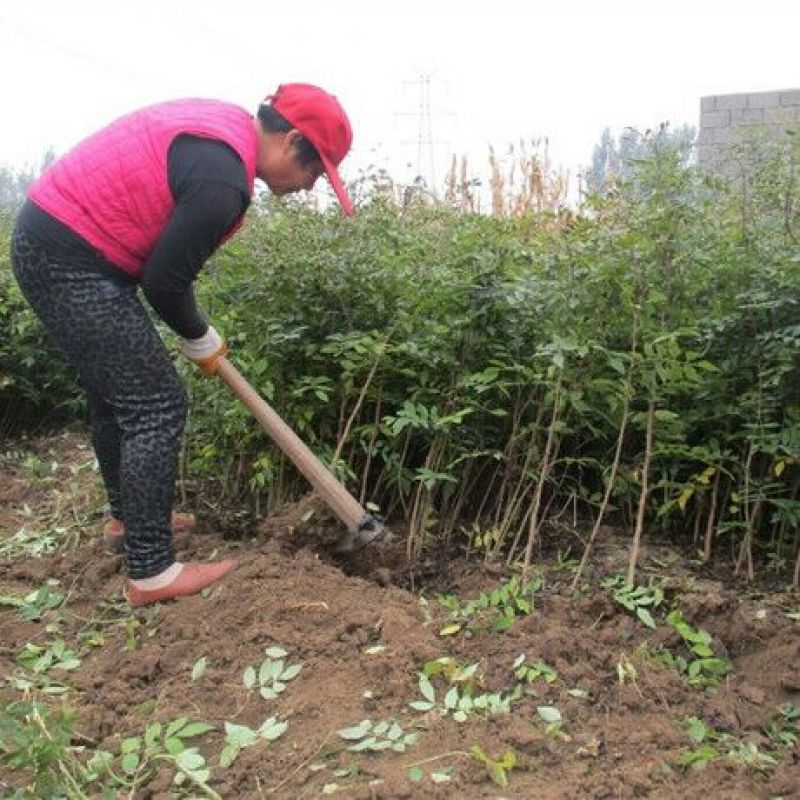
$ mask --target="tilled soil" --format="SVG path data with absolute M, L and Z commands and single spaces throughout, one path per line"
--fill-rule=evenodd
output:
M 427 586 L 412 594 L 401 541 L 387 552 L 344 560 L 329 551 L 336 527 L 313 503 L 301 503 L 266 521 L 253 535 L 239 542 L 200 532 L 179 539 L 179 556 L 185 560 L 235 555 L 241 562 L 237 571 L 204 595 L 133 612 L 122 601 L 123 559 L 105 553 L 99 541 L 99 520 L 85 528 L 74 550 L 37 557 L 0 560 L 0 594 L 24 594 L 55 578 L 65 596 L 59 629 L 45 630 L 55 616 L 27 622 L 14 608 L 0 606 L 0 677 L 23 675 L 16 658 L 27 642 L 45 644 L 57 634 L 73 648 L 89 630 L 97 634 L 92 646 L 83 649 L 80 668 L 57 676 L 72 688 L 65 698 L 77 711 L 76 744 L 118 752 L 120 738 L 141 733 L 147 724 L 185 716 L 215 727 L 195 742 L 212 768 L 211 786 L 224 798 L 315 798 L 330 795 L 351 798 L 670 798 L 682 797 L 745 798 L 800 797 L 800 762 L 797 749 L 783 749 L 777 766 L 763 769 L 720 757 L 698 771 L 680 768 L 679 759 L 694 747 L 681 723 L 691 715 L 764 751 L 773 747 L 763 728 L 782 703 L 800 703 L 800 624 L 786 614 L 799 600 L 785 594 L 742 596 L 720 582 L 684 574 L 668 583 L 667 597 L 691 624 L 711 632 L 717 654 L 731 661 L 734 671 L 711 692 L 688 686 L 678 671 L 647 656 L 660 644 L 678 652 L 682 642 L 663 618 L 654 632 L 614 603 L 597 578 L 622 566 L 625 553 L 608 542 L 600 549 L 593 578 L 575 599 L 568 592 L 572 572 L 545 565 L 533 609 L 503 632 L 473 624 L 455 635 L 439 635 L 449 619 L 435 592 L 446 589 L 465 600 L 497 587 L 506 574 L 469 561 L 442 561 L 426 565 Z M 555 681 L 533 683 L 537 695 L 519 698 L 507 714 L 456 722 L 451 717 L 411 710 L 409 702 L 421 699 L 417 676 L 427 661 L 449 655 L 463 664 L 477 663 L 481 692 L 509 692 L 516 684 L 511 665 L 524 652 L 528 665 L 541 660 L 558 672 Z M 420 739 L 405 752 L 352 752 L 336 732 L 365 720 L 394 719 Z M 272 645 L 288 651 L 287 663 L 302 664 L 302 671 L 275 700 L 266 700 L 242 683 L 245 668 L 259 665 Z M 226 721 L 257 728 L 270 715 L 289 722 L 284 736 L 243 749 L 230 768 L 218 766 Z M 492 781 L 486 766 L 469 754 L 475 744 L 496 760 L 511 749 L 517 758 L 504 789 Z M 33 496 L 20 490 L 5 508 L 3 536 L 13 534 Z M 177 796 L 166 767 L 136 796 L 162 798 Z M 549 730 L 536 708 L 553 705 L 562 713 L 562 727 Z M 0 790 L 24 784 L 25 776 L 0 769 Z M 7 680 L 0 691 L 3 704 L 20 696 Z M 192 668 L 202 656 L 209 660 L 204 675 L 192 681 Z M 422 780 L 409 780 L 409 766 L 420 765 Z M 10 469 L 5 473 L 11 484 L 25 477 Z M 621 680 L 620 664 L 631 666 Z

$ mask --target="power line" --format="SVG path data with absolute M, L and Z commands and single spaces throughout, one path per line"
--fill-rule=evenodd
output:
M 6 19 L 0 19 L 0 30 L 13 33 L 34 42 L 58 51 L 75 60 L 82 61 L 95 68 L 99 67 L 106 71 L 115 73 L 142 86 L 159 89 L 163 86 L 161 82 L 145 76 L 100 58 L 79 51 L 52 39 L 33 33 Z

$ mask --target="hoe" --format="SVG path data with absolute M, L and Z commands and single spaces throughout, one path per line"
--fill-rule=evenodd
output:
M 217 373 L 252 414 L 267 434 L 311 484 L 336 517 L 345 525 L 347 530 L 336 546 L 336 551 L 342 553 L 352 553 L 372 544 L 379 547 L 385 546 L 391 539 L 391 532 L 381 521 L 369 514 L 260 395 L 253 388 L 236 368 L 224 357 L 218 361 Z

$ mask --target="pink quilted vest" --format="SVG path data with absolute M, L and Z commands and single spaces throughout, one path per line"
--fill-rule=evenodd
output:
M 169 187 L 167 159 L 170 144 L 179 134 L 189 134 L 222 140 L 234 149 L 244 163 L 251 195 L 253 191 L 258 143 L 252 116 L 243 108 L 216 100 L 188 99 L 157 104 L 126 115 L 83 141 L 53 164 L 30 189 L 29 196 L 34 203 L 76 232 L 104 255 L 106 259 L 130 275 L 138 276 L 174 209 L 174 201 Z M 240 220 L 226 235 L 226 240 L 241 226 Z

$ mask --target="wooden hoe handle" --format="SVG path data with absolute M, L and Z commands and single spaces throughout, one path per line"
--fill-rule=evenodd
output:
M 370 517 L 358 502 L 260 395 L 253 388 L 242 375 L 224 356 L 218 360 L 216 372 L 249 410 L 264 430 L 311 484 L 342 523 L 352 532 L 358 532 Z

